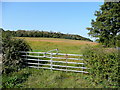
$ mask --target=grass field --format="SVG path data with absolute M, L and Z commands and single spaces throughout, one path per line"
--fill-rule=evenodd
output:
M 6 76 L 7 75 L 3 75 L 3 84 L 5 88 L 39 88 L 92 88 L 96 87 L 100 88 L 104 86 L 100 85 L 94 85 L 91 80 L 90 82 L 87 78 L 89 77 L 89 75 L 81 73 L 66 72 L 60 71 L 53 71 L 41 69 L 25 68 L 19 71 L 20 72 L 15 72 L 10 75 Z M 80 54 L 81 52 L 81 48 L 85 45 L 87 44 L 96 46 L 99 45 L 98 43 L 86 41 L 74 40 L 65 39 L 51 38 L 41 38 L 19 37 L 15 37 L 19 39 L 24 39 L 31 47 L 34 50 L 32 51 L 43 52 L 58 48 L 60 53 L 67 53 Z
M 15 38 L 23 39 L 30 45 L 34 52 L 35 51 L 40 52 L 44 52 L 54 49 L 58 48 L 60 53 L 67 53 L 80 54 L 81 52 L 81 48 L 85 45 L 87 44 L 96 46 L 97 45 L 99 44 L 97 43 L 88 41 L 76 40 L 65 39 L 51 38 L 35 38 L 31 37 L 33 38 L 29 37 L 17 37 Z

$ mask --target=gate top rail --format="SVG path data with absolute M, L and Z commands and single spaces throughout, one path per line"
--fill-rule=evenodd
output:
M 52 53 L 53 55 L 63 55 L 76 56 L 81 56 L 83 55 L 77 54 L 70 54 L 58 53 Z M 51 53 L 41 52 L 32 52 L 20 51 L 22 53 L 31 53 L 44 54 L 51 54 Z

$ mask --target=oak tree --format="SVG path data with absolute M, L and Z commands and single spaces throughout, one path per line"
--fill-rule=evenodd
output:
M 104 2 L 104 4 L 99 7 L 101 8 L 97 11 L 96 11 L 94 15 L 96 16 L 96 20 L 92 20 L 91 25 L 91 27 L 85 28 L 89 30 L 89 33 L 88 34 L 93 37 L 96 37 L 98 42 L 99 42 L 109 47 L 110 46 L 116 46 L 117 40 L 117 35 L 119 34 L 120 30 L 120 3 L 118 2 Z

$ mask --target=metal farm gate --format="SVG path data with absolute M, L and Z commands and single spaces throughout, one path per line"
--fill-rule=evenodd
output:
M 82 55 L 74 54 L 70 54 L 58 53 L 58 49 L 55 49 L 47 52 L 29 52 L 21 51 L 22 55 L 22 59 L 24 60 L 28 67 L 36 68 L 40 68 L 54 70 L 66 71 L 67 73 L 67 71 L 76 72 L 89 73 L 85 70 L 87 69 L 89 69 L 85 67 L 85 63 L 83 63 Z M 54 52 L 56 51 L 56 53 L 52 53 Z

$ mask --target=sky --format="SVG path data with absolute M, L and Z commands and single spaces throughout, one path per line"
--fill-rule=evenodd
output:
M 38 30 L 59 32 L 72 34 L 76 34 L 80 35 L 84 37 L 90 38 L 90 39 L 94 40 L 96 39 L 89 37 L 87 33 L 90 31 L 86 30 L 86 27 L 91 27 L 91 19 L 95 19 L 96 18 L 94 15 L 95 11 L 98 10 L 99 10 L 101 4 L 102 6 L 103 2 L 2 2 L 2 28 L 6 30 Z

